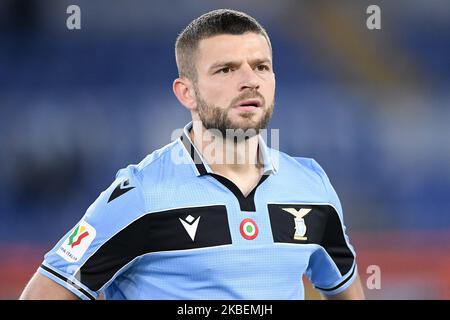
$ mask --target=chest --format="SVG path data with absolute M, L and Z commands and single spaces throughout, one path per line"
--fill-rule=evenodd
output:
M 290 183 L 293 179 L 280 179 L 275 176 L 263 175 L 254 188 L 246 196 L 234 182 L 222 176 L 204 175 L 204 176 L 174 181 L 167 181 L 159 188 L 150 185 L 144 195 L 149 205 L 148 224 L 146 234 L 151 236 L 150 243 L 165 243 L 161 249 L 172 250 L 198 248 L 229 244 L 251 246 L 282 242 L 304 244 L 312 242 L 317 243 L 322 240 L 330 211 L 322 192 L 310 184 Z
M 155 252 L 178 251 L 226 246 L 241 247 L 250 249 L 277 244 L 292 244 L 300 246 L 308 244 L 317 244 L 321 245 L 326 241 L 327 229 L 331 222 L 330 208 L 325 205 L 319 205 L 292 203 L 258 203 L 253 211 L 240 210 L 239 203 L 230 202 L 225 204 L 216 204 L 178 208 L 147 214 L 142 221 L 142 227 L 139 231 L 142 237 L 142 249 L 144 253 Z

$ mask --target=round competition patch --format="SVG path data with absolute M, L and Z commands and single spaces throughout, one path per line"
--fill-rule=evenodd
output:
M 245 218 L 240 224 L 240 232 L 243 237 L 248 240 L 252 240 L 256 238 L 258 234 L 258 228 L 256 224 L 252 219 L 248 218 Z

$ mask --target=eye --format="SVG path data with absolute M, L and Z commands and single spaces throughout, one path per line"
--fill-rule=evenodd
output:
M 232 68 L 230 67 L 226 67 L 222 68 L 215 73 L 222 73 L 226 74 L 232 71 Z
M 257 67 L 258 71 L 268 71 L 271 69 L 266 65 L 258 65 Z

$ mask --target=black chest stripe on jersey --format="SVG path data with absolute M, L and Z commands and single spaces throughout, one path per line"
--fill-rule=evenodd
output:
M 268 204 L 268 208 L 274 243 L 316 244 L 322 246 L 333 260 L 342 275 L 348 274 L 353 264 L 355 258 L 345 239 L 341 221 L 335 209 L 330 205 L 315 205 L 291 204 Z M 301 237 L 295 237 L 296 233 L 296 218 L 293 214 L 288 212 L 292 208 L 298 211 L 302 209 L 311 209 L 306 215 L 301 218 L 297 218 L 297 229 L 304 228 L 300 233 Z
M 148 213 L 132 223 L 115 235 L 100 247 L 83 265 L 76 276 L 81 282 L 93 291 L 97 291 L 114 276 L 116 272 L 135 258 L 147 253 L 176 250 L 182 250 L 209 247 L 232 244 L 226 208 L 223 204 L 213 206 L 195 207 L 175 209 L 159 212 Z

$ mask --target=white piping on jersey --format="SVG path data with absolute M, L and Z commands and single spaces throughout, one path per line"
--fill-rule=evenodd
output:
M 40 269 L 47 274 L 51 275 L 53 279 L 58 279 L 60 282 L 68 284 L 73 290 L 70 290 L 75 293 L 74 290 L 79 293 L 83 295 L 87 300 L 92 300 L 81 291 L 69 282 L 70 281 L 76 284 L 78 286 L 90 294 L 95 298 L 97 299 L 98 298 L 98 294 L 94 291 L 93 291 L 88 288 L 72 275 L 67 276 L 60 271 L 44 262 L 41 264 L 58 274 L 64 277 L 69 281 L 64 281 L 60 279 L 46 270 L 40 267 L 38 268 Z
M 328 288 L 333 288 L 340 285 L 343 281 L 345 281 L 348 275 L 353 271 L 353 273 L 352 277 L 347 280 L 347 281 L 351 283 L 352 282 L 351 279 L 354 279 L 357 275 L 358 270 L 357 269 L 356 260 L 354 260 L 354 261 L 351 268 L 350 269 L 345 275 L 342 275 L 342 278 L 335 282 Z M 326 294 L 332 294 L 337 290 L 341 289 L 342 286 L 339 287 L 334 290 L 330 291 L 320 290 L 319 288 L 315 288 L 318 290 Z M 324 289 L 329 289 L 327 288 L 321 288 Z

